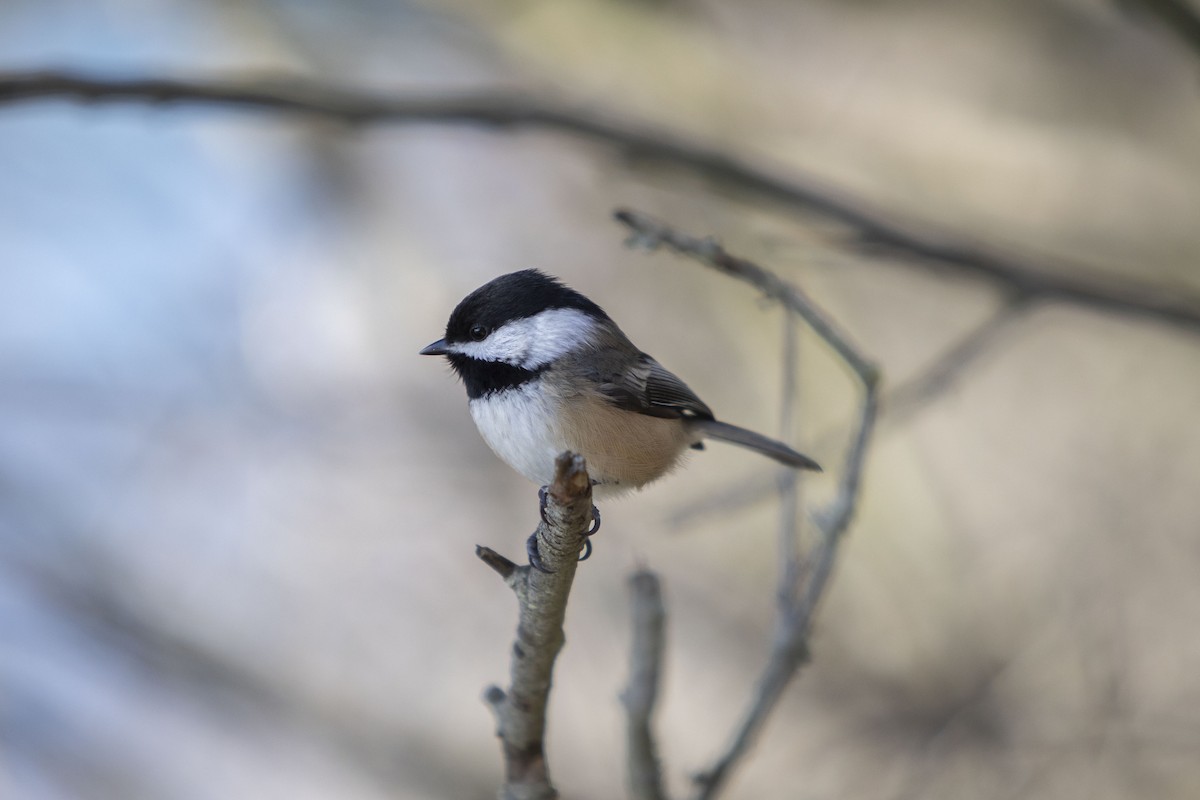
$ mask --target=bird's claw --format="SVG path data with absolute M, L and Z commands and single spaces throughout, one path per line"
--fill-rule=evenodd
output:
M 537 535 L 535 531 L 527 540 L 526 548 L 530 566 L 539 571 L 546 574 L 550 574 L 554 571 L 550 569 L 544 564 L 541 558 L 537 542 Z M 590 540 L 586 538 L 583 541 L 582 555 L 578 559 L 579 562 L 585 561 L 592 555 L 593 547 Z
M 582 554 L 578 559 L 579 562 L 585 561 L 592 555 L 593 547 L 590 537 L 599 531 L 601 523 L 600 513 L 597 507 L 593 505 L 591 509 L 592 517 L 592 525 L 589 530 L 584 533 Z
M 541 558 L 538 547 L 537 530 L 529 536 L 526 542 L 526 548 L 530 566 L 539 571 L 546 574 L 550 574 L 554 571 L 546 567 Z
M 526 549 L 530 566 L 539 571 L 548 574 L 553 573 L 542 560 L 538 548 L 537 533 L 536 531 L 526 540 Z M 583 534 L 585 538 L 581 555 L 578 560 L 585 561 L 592 555 L 593 546 L 588 538 L 598 532 L 601 526 L 601 517 L 598 508 L 593 505 L 591 509 L 592 523 L 588 531 Z M 543 485 L 539 489 L 539 514 L 543 523 L 549 524 L 546 513 L 548 486 Z
M 546 514 L 546 509 L 548 490 L 548 485 L 543 485 L 538 489 L 539 503 L 539 513 L 542 522 L 549 524 Z

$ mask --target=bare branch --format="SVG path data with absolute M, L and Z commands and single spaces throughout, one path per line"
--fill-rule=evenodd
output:
M 629 244 L 653 250 L 662 245 L 758 288 L 769 298 L 780 301 L 788 311 L 804 319 L 851 368 L 864 387 L 858 427 L 849 447 L 837 492 L 829 506 L 815 515 L 821 536 L 809 558 L 808 570 L 785 563 L 777 595 L 779 609 L 770 654 L 744 719 L 725 753 L 708 769 L 695 777 L 698 800 L 712 800 L 724 788 L 733 769 L 753 744 L 793 676 L 808 657 L 808 639 L 815 611 L 831 577 L 840 541 L 853 516 L 858 500 L 866 455 L 878 412 L 879 369 L 856 348 L 844 333 L 798 289 L 757 264 L 728 254 L 714 238 L 700 239 L 675 230 L 646 215 L 630 210 L 619 210 L 614 217 L 632 230 Z M 784 545 L 785 558 L 793 558 L 791 547 Z
M 35 71 L 0 74 L 0 104 L 63 97 L 98 103 L 203 104 L 318 117 L 353 124 L 438 124 L 471 125 L 494 130 L 525 128 L 558 131 L 613 147 L 628 158 L 682 167 L 712 180 L 777 204 L 836 221 L 851 230 L 859 243 L 873 252 L 882 251 L 917 259 L 907 263 L 934 269 L 952 267 L 976 275 L 1010 291 L 1041 296 L 1125 315 L 1156 320 L 1200 331 L 1200 296 L 1117 278 L 1078 265 L 1036 260 L 996 252 L 966 238 L 894 221 L 863 202 L 807 176 L 769 165 L 759 166 L 717 148 L 674 133 L 627 121 L 610 122 L 611 114 L 588 114 L 564 105 L 538 101 L 527 96 L 495 92 L 455 95 L 389 96 L 323 87 L 299 80 L 238 80 L 103 79 L 65 72 Z
M 527 565 L 517 566 L 488 548 L 477 547 L 478 556 L 499 573 L 516 595 L 519 606 L 519 622 L 512 650 L 510 688 L 506 691 L 495 685 L 488 688 L 483 696 L 494 712 L 505 761 L 505 783 L 501 795 L 504 800 L 549 800 L 558 796 L 551 782 L 544 752 L 545 716 L 554 662 L 564 643 L 563 622 L 580 551 L 591 520 L 591 484 L 583 457 L 566 452 L 557 457 L 555 478 L 548 491 L 544 519 L 535 533 L 543 562 L 552 572 L 544 573 Z
M 626 710 L 627 730 L 627 765 L 630 794 L 634 800 L 665 800 L 666 796 L 662 783 L 660 762 L 652 728 L 652 717 L 660 685 L 664 644 L 665 610 L 658 576 L 648 570 L 640 570 L 630 577 L 633 626 L 629 681 L 621 697 Z
M 808 641 L 814 614 L 831 577 L 838 550 L 838 545 L 852 518 L 857 502 L 865 457 L 878 409 L 877 379 L 859 374 L 865 387 L 858 429 L 847 456 L 838 493 L 828 507 L 816 516 L 822 537 L 811 556 L 811 568 L 794 576 L 797 586 L 780 586 L 778 597 L 798 595 L 797 601 L 790 607 L 782 608 L 777 620 L 775 640 L 749 709 L 729 748 L 709 769 L 695 776 L 698 800 L 710 800 L 716 797 L 727 781 L 731 771 L 755 742 L 767 719 L 800 666 L 807 662 L 809 655 Z
M 781 302 L 788 310 L 798 315 L 831 346 L 861 379 L 874 385 L 878 378 L 878 368 L 866 360 L 843 332 L 798 289 L 762 267 L 748 260 L 731 255 L 713 238 L 698 238 L 679 232 L 647 215 L 630 209 L 618 209 L 614 214 L 615 219 L 630 229 L 629 245 L 652 251 L 663 245 L 679 254 L 695 259 L 718 271 L 756 287 L 768 298 Z

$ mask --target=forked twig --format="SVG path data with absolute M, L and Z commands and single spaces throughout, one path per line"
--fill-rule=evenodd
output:
M 755 263 L 729 254 L 716 240 L 686 235 L 642 213 L 620 209 L 614 217 L 631 230 L 629 244 L 651 250 L 664 246 L 750 284 L 803 319 L 846 362 L 864 387 L 858 426 L 849 446 L 836 494 L 827 507 L 814 515 L 820 533 L 804 570 L 800 568 L 798 547 L 784 546 L 785 556 L 796 563 L 785 563 L 781 576 L 775 634 L 768 659 L 744 718 L 726 751 L 707 769 L 695 776 L 697 800 L 713 800 L 727 783 L 733 769 L 755 741 L 767 719 L 800 666 L 806 661 L 813 617 L 832 574 L 840 541 L 855 513 L 866 456 L 878 411 L 879 370 L 822 311 L 795 287 Z M 783 535 L 790 535 L 785 525 Z

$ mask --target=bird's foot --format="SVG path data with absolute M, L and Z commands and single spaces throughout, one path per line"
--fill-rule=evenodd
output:
M 546 574 L 550 574 L 554 571 L 546 567 L 541 558 L 538 547 L 537 530 L 529 536 L 526 542 L 526 548 L 530 566 L 539 571 Z
M 538 531 L 534 530 L 526 541 L 526 553 L 529 558 L 529 565 L 540 572 L 545 572 L 548 576 L 552 571 L 541 558 L 541 554 L 538 550 Z M 592 505 L 592 526 L 583 535 L 583 554 L 579 559 L 585 561 L 592 557 L 592 541 L 590 537 L 600 529 L 600 510 Z M 546 522 L 546 486 L 539 488 L 538 497 L 541 502 L 541 516 L 542 522 Z
M 591 509 L 592 517 L 592 525 L 589 530 L 584 533 L 584 546 L 582 550 L 583 554 L 579 557 L 578 561 L 585 561 L 592 555 L 593 547 L 590 537 L 600 530 L 601 520 L 599 511 L 597 507 L 593 505 Z
M 536 531 L 527 539 L 526 548 L 530 565 L 539 571 L 549 574 L 554 571 L 547 568 L 541 558 L 538 548 L 537 535 Z M 548 486 L 544 485 L 539 488 L 539 515 L 543 523 L 549 524 L 546 513 Z M 600 530 L 601 524 L 601 517 L 598 508 L 593 505 L 591 509 L 592 517 L 591 527 L 584 533 L 584 537 L 590 537 Z M 593 547 L 589 538 L 585 538 L 582 553 L 578 560 L 585 561 L 592 555 Z

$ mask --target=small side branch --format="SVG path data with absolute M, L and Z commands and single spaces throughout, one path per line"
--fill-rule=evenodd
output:
M 709 768 L 696 776 L 697 800 L 713 800 L 726 785 L 732 770 L 755 742 L 766 721 L 800 666 L 808 660 L 808 642 L 814 615 L 833 572 L 840 541 L 848 527 L 857 506 L 866 456 L 878 413 L 880 373 L 875 364 L 865 357 L 844 332 L 797 288 L 753 262 L 729 254 L 715 239 L 689 236 L 637 211 L 619 210 L 614 216 L 631 230 L 629 244 L 653 250 L 663 246 L 752 285 L 802 319 L 844 360 L 864 387 L 857 429 L 849 446 L 836 495 L 827 507 L 815 515 L 820 538 L 810 553 L 802 556 L 797 547 L 782 547 L 786 562 L 781 572 L 775 635 L 771 650 L 748 709 L 727 750 Z
M 1025 318 L 1036 305 L 1027 295 L 1016 295 L 985 320 L 969 331 L 939 355 L 931 365 L 909 380 L 892 386 L 883 399 L 885 419 L 893 424 L 905 421 L 948 390 L 963 373 L 994 345 L 1001 336 L 1012 328 L 1014 323 Z
M 879 396 L 880 416 L 879 425 L 894 427 L 908 421 L 956 385 L 963 373 L 999 343 L 1016 323 L 1026 318 L 1039 304 L 1026 295 L 1015 295 L 993 314 L 949 345 L 922 371 L 905 381 L 892 384 Z M 672 527 L 684 527 L 694 519 L 716 513 L 729 513 L 765 501 L 774 490 L 756 476 L 724 490 L 690 502 L 673 513 L 669 518 Z M 829 440 L 832 430 L 815 437 L 818 443 Z M 788 472 L 780 471 L 780 483 L 788 481 Z M 786 441 L 791 439 L 785 427 L 780 436 Z
M 550 779 L 544 748 L 546 710 L 555 660 L 565 641 L 563 629 L 567 602 L 577 567 L 577 558 L 591 521 L 591 484 L 583 457 L 565 452 L 556 459 L 556 475 L 548 491 L 544 519 L 536 532 L 541 558 L 550 573 L 541 572 L 526 565 L 519 566 L 487 547 L 476 547 L 477 556 L 501 576 L 518 598 L 519 621 L 512 649 L 509 689 L 490 686 L 483 696 L 494 712 L 505 763 L 505 783 L 500 796 L 504 800 L 550 800 L 559 796 Z
M 639 570 L 630 578 L 633 630 L 629 682 L 621 697 L 626 710 L 627 734 L 627 766 L 630 795 L 635 800 L 665 800 L 660 763 L 652 727 L 652 717 L 660 684 L 664 645 L 665 611 L 658 576 L 647 570 Z

